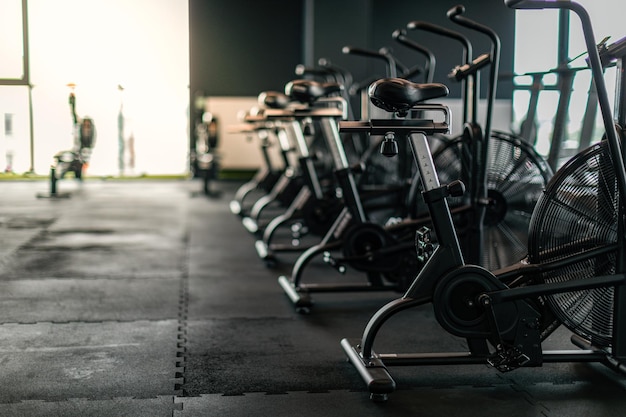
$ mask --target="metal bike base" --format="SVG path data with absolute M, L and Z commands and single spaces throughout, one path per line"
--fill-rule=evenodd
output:
M 57 199 L 65 199 L 70 198 L 72 194 L 69 192 L 64 192 L 60 193 L 58 192 L 56 193 L 39 193 L 35 196 L 38 198 Z
M 296 308 L 305 311 L 313 305 L 310 294 L 313 293 L 328 293 L 351 292 L 374 292 L 397 291 L 397 286 L 393 285 L 375 285 L 359 282 L 351 282 L 338 284 L 336 283 L 309 283 L 296 286 L 291 279 L 283 275 L 278 278 L 278 282 Z
M 360 339 L 351 339 L 343 338 L 340 343 L 349 360 L 356 369 L 369 390 L 371 399 L 375 401 L 386 401 L 389 394 L 396 390 L 396 383 L 386 368 L 390 366 L 466 365 L 478 364 L 487 366 L 489 357 L 475 355 L 470 352 L 450 352 L 378 354 L 372 351 L 371 357 L 366 359 L 362 355 Z M 617 372 L 626 373 L 626 366 L 600 349 L 579 349 L 577 350 L 549 350 L 543 352 L 543 363 L 567 363 L 571 362 L 588 363 L 594 362 L 603 364 Z M 576 345 L 581 345 L 576 336 L 572 336 L 572 342 Z
M 249 232 L 253 234 L 258 232 L 259 231 L 259 227 L 257 222 L 253 219 L 249 217 L 245 217 L 242 219 L 242 223 L 245 228 Z
M 232 214 L 239 215 L 242 213 L 242 207 L 240 203 L 238 201 L 234 200 L 229 203 L 229 208 Z

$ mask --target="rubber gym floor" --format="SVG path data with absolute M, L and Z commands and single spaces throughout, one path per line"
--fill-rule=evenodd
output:
M 370 315 L 398 293 L 318 294 L 310 315 L 297 314 L 277 283 L 278 275 L 288 272 L 295 257 L 287 257 L 274 269 L 267 268 L 256 255 L 251 237 L 227 206 L 240 182 L 221 182 L 215 185 L 222 195 L 212 199 L 198 193 L 201 184 L 193 180 L 127 181 L 89 179 L 81 184 L 67 179 L 59 183 L 59 190 L 71 194 L 66 198 L 47 198 L 48 184 L 44 181 L 2 181 L 0 208 L 0 416 L 327 416 L 331 417 L 402 416 L 546 416 L 620 416 L 626 411 L 626 379 L 601 365 L 565 363 L 501 373 L 485 365 L 398 367 L 389 369 L 398 386 L 385 403 L 372 402 L 359 375 L 346 358 L 339 344 L 343 337 L 359 338 Z M 440 330 L 429 306 L 395 316 L 379 334 L 380 351 L 428 352 L 463 349 L 463 342 Z M 311 265 L 311 278 L 342 279 L 335 271 L 325 265 Z M 571 348 L 568 331 L 557 332 L 549 346 Z

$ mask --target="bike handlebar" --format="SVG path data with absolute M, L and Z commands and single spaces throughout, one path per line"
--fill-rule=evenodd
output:
M 385 48 L 382 48 L 378 51 L 373 51 L 355 47 L 349 46 L 344 46 L 341 51 L 345 54 L 349 54 L 358 55 L 375 58 L 382 59 L 387 62 L 388 77 L 396 77 L 399 64 L 391 54 L 389 50 Z M 405 70 L 406 68 L 401 66 L 402 70 Z
M 461 5 L 457 5 L 448 10 L 447 17 L 452 21 L 460 25 L 470 29 L 476 31 L 480 32 L 489 36 L 493 43 L 495 48 L 496 46 L 499 50 L 500 42 L 499 37 L 495 31 L 489 27 L 472 20 L 464 16 L 462 16 L 465 12 L 465 7 Z
M 599 51 L 601 59 L 603 62 L 621 58 L 626 56 L 626 37 L 625 37 L 604 48 Z
M 496 95 L 499 69 L 500 53 L 501 45 L 499 36 L 494 30 L 487 26 L 479 23 L 464 16 L 465 11 L 465 7 L 461 5 L 457 5 L 448 10 L 447 17 L 455 23 L 468 29 L 476 31 L 488 36 L 492 44 L 490 54 L 481 55 L 468 66 L 467 71 L 476 71 L 490 63 L 489 84 L 489 88 L 487 96 L 487 104 L 484 131 L 483 131 L 484 137 L 489 138 L 491 134 L 491 127 L 493 111 Z M 480 186 L 485 187 L 485 178 L 479 178 L 478 183 L 484 183 Z M 456 77 L 463 76 L 463 71 L 459 71 L 452 76 Z M 485 153 L 482 157 L 486 157 Z
M 475 59 L 470 63 L 455 67 L 448 76 L 450 79 L 454 79 L 458 81 L 465 79 L 468 75 L 475 74 L 479 70 L 488 65 L 491 61 L 490 55 L 485 53 L 481 55 Z
M 419 52 L 426 57 L 426 63 L 425 67 L 426 75 L 426 82 L 432 82 L 433 80 L 435 64 L 436 60 L 434 54 L 430 50 L 415 42 L 406 37 L 406 30 L 398 29 L 392 33 L 392 38 L 396 40 L 402 44 Z
M 469 62 L 472 58 L 472 47 L 470 42 L 468 38 L 460 33 L 453 31 L 448 29 L 428 22 L 420 21 L 412 21 L 407 24 L 407 29 L 412 30 L 417 30 L 419 29 L 457 40 L 462 44 L 465 54 L 464 61 Z

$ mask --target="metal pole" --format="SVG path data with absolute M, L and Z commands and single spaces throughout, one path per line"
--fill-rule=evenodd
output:
M 565 9 L 560 9 L 559 12 L 558 40 L 558 47 L 557 52 L 558 56 L 558 60 L 557 64 L 558 66 L 567 64 L 569 60 L 569 43 L 570 21 L 570 14 L 569 10 Z
M 23 81 L 28 89 L 28 97 L 29 127 L 30 135 L 29 133 L 30 153 L 30 162 L 29 173 L 33 174 L 35 172 L 34 165 L 34 126 L 32 100 L 32 86 L 30 82 L 29 46 L 28 8 L 27 0 L 22 0 L 22 18 L 23 40 L 23 67 L 24 72 Z

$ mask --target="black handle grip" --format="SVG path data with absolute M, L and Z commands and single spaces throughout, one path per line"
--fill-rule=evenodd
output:
M 423 30 L 440 35 L 459 41 L 461 43 L 464 50 L 464 61 L 471 60 L 472 54 L 472 46 L 469 39 L 465 36 L 458 32 L 453 31 L 443 27 L 426 22 L 422 21 L 412 21 L 407 24 L 407 29 L 412 30 Z
M 392 38 L 404 45 L 421 53 L 427 59 L 423 69 L 415 67 L 406 71 L 402 74 L 403 78 L 409 79 L 421 72 L 425 72 L 426 82 L 432 82 L 433 80 L 436 61 L 434 54 L 430 50 L 406 37 L 406 30 L 402 29 L 397 29 L 392 34 Z
M 455 17 L 464 13 L 465 13 L 465 7 L 462 5 L 457 5 L 448 10 L 447 15 L 448 19 L 452 19 Z
M 295 73 L 297 75 L 325 75 L 329 74 L 329 71 L 320 68 L 314 67 L 308 67 L 304 65 L 300 64 L 296 66 Z
M 373 51 L 351 46 L 345 46 L 341 49 L 343 54 L 348 54 L 359 55 L 378 58 L 386 59 L 383 54 L 382 54 L 378 51 Z
M 396 40 L 402 44 L 419 52 L 426 56 L 429 60 L 434 61 L 434 55 L 431 51 L 419 44 L 413 41 L 406 37 L 406 31 L 401 29 L 396 29 L 392 34 L 392 39 Z

